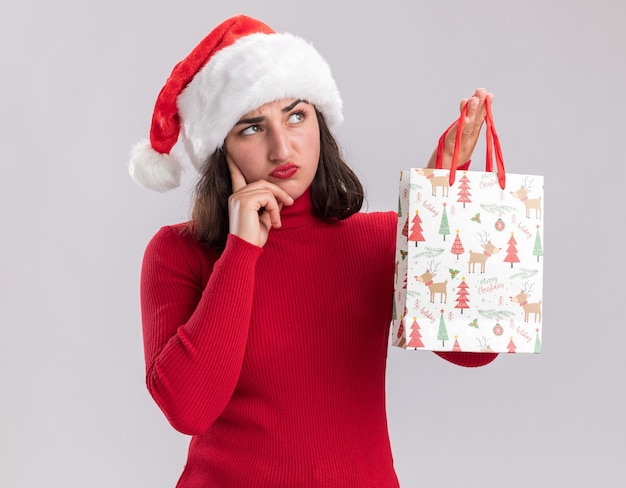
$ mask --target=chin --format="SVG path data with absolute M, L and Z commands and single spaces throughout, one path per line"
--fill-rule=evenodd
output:
M 291 181 L 287 181 L 283 185 L 279 185 L 285 192 L 295 200 L 302 196 L 306 192 L 309 187 L 311 183 L 307 184 L 303 184 L 299 182 Z
M 304 189 L 298 189 L 300 190 L 289 191 L 291 190 L 286 190 L 287 193 L 295 200 L 299 198 L 304 194 L 306 190 Z

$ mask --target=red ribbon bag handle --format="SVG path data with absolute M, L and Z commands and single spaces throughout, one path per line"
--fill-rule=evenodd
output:
M 484 103 L 486 114 L 485 118 L 486 132 L 486 172 L 493 172 L 493 164 L 494 152 L 497 168 L 497 174 L 499 183 L 501 188 L 505 189 L 506 178 L 504 164 L 500 142 L 493 120 L 493 116 L 489 99 L 485 99 Z M 463 107 L 459 118 L 449 126 L 439 139 L 436 160 L 436 169 L 442 169 L 442 162 L 446 136 L 456 123 L 457 125 L 453 155 L 450 169 L 449 182 L 451 187 L 454 182 L 457 169 L 459 169 L 458 159 L 463 128 L 467 111 L 467 102 Z M 469 167 L 469 160 L 467 164 Z

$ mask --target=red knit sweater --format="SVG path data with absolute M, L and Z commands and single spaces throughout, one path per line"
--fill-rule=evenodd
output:
M 231 235 L 221 256 L 194 241 L 182 224 L 162 228 L 149 243 L 144 256 L 141 285 L 142 315 L 148 390 L 175 429 L 193 436 L 179 488 L 220 487 L 335 487 L 339 488 L 396 487 L 398 483 L 393 467 L 385 410 L 385 366 L 392 307 L 396 217 L 395 212 L 358 214 L 330 226 L 312 216 L 309 193 L 281 211 L 282 228 L 272 230 L 264 248 L 259 248 Z M 479 366 L 493 360 L 493 354 L 448 353 L 441 356 L 464 366 Z

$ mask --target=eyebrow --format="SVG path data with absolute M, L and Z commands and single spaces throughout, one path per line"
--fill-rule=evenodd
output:
M 256 124 L 261 122 L 265 120 L 266 116 L 258 116 L 260 117 L 255 117 L 242 119 L 238 121 L 235 125 L 246 124 Z M 280 110 L 284 113 L 286 113 L 290 111 L 300 103 L 305 101 L 301 99 L 298 99 L 286 107 Z
M 304 101 L 302 99 L 298 99 L 293 102 L 293 103 L 286 107 L 282 109 L 283 112 L 287 112 L 291 111 L 295 106 Z

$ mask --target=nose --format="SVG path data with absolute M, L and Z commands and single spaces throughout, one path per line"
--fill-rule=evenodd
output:
M 268 157 L 273 163 L 280 164 L 287 162 L 291 154 L 291 149 L 288 136 L 285 129 L 281 127 L 276 127 L 271 131 L 269 139 L 269 152 Z

